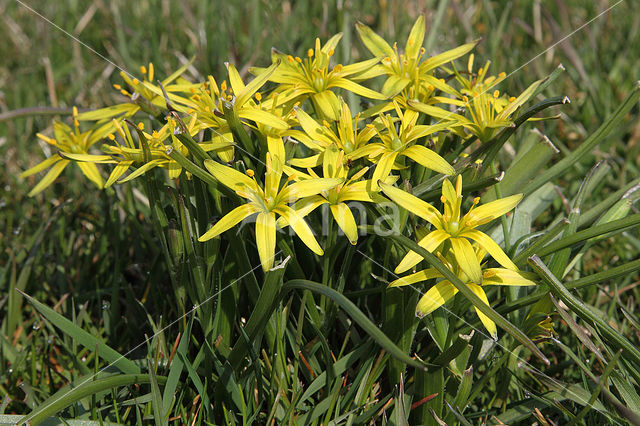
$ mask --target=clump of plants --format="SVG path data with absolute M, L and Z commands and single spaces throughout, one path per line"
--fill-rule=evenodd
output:
M 586 247 L 597 239 L 638 225 L 638 214 L 628 215 L 633 198 L 618 196 L 581 210 L 602 169 L 595 165 L 571 199 L 569 216 L 538 220 L 554 190 L 551 182 L 588 154 L 635 104 L 640 92 L 632 92 L 600 130 L 558 162 L 551 161 L 557 151 L 548 141 L 534 140 L 521 145 L 509 163 L 500 151 L 524 123 L 559 118 L 544 112 L 567 102 L 566 96 L 544 98 L 542 94 L 563 68 L 513 94 L 500 87 L 508 75 L 474 59 L 475 41 L 438 54 L 424 51 L 425 20 L 419 17 L 403 46 L 388 43 L 362 23 L 356 29 L 369 58 L 353 64 L 335 61 L 340 34 L 316 43 L 301 57 L 274 49 L 270 66 L 250 68 L 250 77 L 243 78 L 234 64 L 227 63 L 228 76 L 192 81 L 183 76 L 188 64 L 168 76 L 160 76 L 149 63 L 134 74 L 124 71 L 116 87 L 124 102 L 96 110 L 73 113 L 72 123 L 55 122 L 53 135 L 37 135 L 56 152 L 22 176 L 44 173 L 30 194 L 44 192 L 68 166 L 79 167 L 94 188 L 124 198 L 132 185 L 144 194 L 143 211 L 160 246 L 168 278 L 158 286 L 175 305 L 176 319 L 162 334 L 174 335 L 175 346 L 155 334 L 144 341 L 149 355 L 141 360 L 117 351 L 35 300 L 27 298 L 46 319 L 96 355 L 96 369 L 78 374 L 23 419 L 36 423 L 54 414 L 129 423 L 146 417 L 167 421 L 237 424 L 331 424 L 476 422 L 490 414 L 506 424 L 525 419 L 538 407 L 566 420 L 579 421 L 594 409 L 596 418 L 615 422 L 633 418 L 640 362 L 639 349 L 569 290 L 597 284 L 637 266 L 582 277 L 578 265 Z M 591 336 L 581 333 L 587 351 L 596 353 L 602 370 L 585 369 L 581 390 L 560 388 L 548 374 L 547 342 L 554 342 L 559 318 L 580 330 L 568 310 L 593 331 Z M 579 410 L 558 410 L 555 401 L 569 400 Z M 78 411 L 77 404 L 92 397 L 94 411 Z M 587 392 L 591 383 L 605 398 Z

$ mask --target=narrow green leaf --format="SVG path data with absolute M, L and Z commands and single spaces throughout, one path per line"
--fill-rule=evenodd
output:
M 368 335 L 373 339 L 391 355 L 398 360 L 419 369 L 426 370 L 425 364 L 410 357 L 393 343 L 357 306 L 343 295 L 328 287 L 322 284 L 307 280 L 301 280 L 297 279 L 286 282 L 283 287 L 283 291 L 287 291 L 296 288 L 309 290 L 313 292 L 319 293 L 331 299 L 343 309 L 359 326 L 363 328 Z
M 537 255 L 533 255 L 529 260 L 529 263 L 537 274 L 550 286 L 552 291 L 556 297 L 560 299 L 575 313 L 583 320 L 596 327 L 605 338 L 611 341 L 614 346 L 623 349 L 624 353 L 628 355 L 630 359 L 638 365 L 640 365 L 640 350 L 625 337 L 612 327 L 603 319 L 592 311 L 589 307 L 571 293 L 551 272 Z
M 640 97 L 640 82 L 636 82 L 635 88 L 627 96 L 612 115 L 592 134 L 576 149 L 570 154 L 548 169 L 543 172 L 521 190 L 524 194 L 529 194 L 547 182 L 559 176 L 579 161 L 602 141 L 609 134 L 611 130 L 618 126 Z
M 147 374 L 117 374 L 97 378 L 92 373 L 89 377 L 85 376 L 78 378 L 41 403 L 29 414 L 21 418 L 18 424 L 23 424 L 27 423 L 35 425 L 84 398 L 105 391 L 119 387 L 134 385 L 141 385 L 150 383 L 150 376 Z M 158 383 L 163 385 L 166 381 L 166 377 L 162 376 L 157 376 Z
M 96 350 L 96 355 L 104 360 L 124 373 L 136 374 L 141 371 L 134 363 L 107 345 L 101 340 L 93 336 L 79 327 L 74 323 L 40 302 L 25 293 L 21 291 L 20 292 L 45 318 L 62 331 L 70 336 L 75 342 L 79 343 L 91 351 Z

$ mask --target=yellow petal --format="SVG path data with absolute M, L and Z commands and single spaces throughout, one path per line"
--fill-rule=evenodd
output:
M 290 160 L 289 163 L 293 166 L 303 168 L 312 168 L 317 166 L 321 164 L 322 157 L 321 158 L 321 154 L 315 155 L 305 158 L 295 158 Z
M 482 323 L 490 334 L 493 339 L 497 341 L 497 329 L 495 323 L 488 317 L 478 309 L 479 308 L 474 306 L 476 312 L 478 316 Z M 469 282 L 468 287 L 489 307 L 489 303 L 486 294 L 481 286 L 470 283 Z
M 29 192 L 28 196 L 33 196 L 37 194 L 53 183 L 53 182 L 61 172 L 62 172 L 69 162 L 69 160 L 63 160 L 61 159 L 55 163 L 39 183 Z
M 531 272 L 519 271 L 515 271 L 499 268 L 489 268 L 484 270 L 483 275 L 484 275 L 483 286 L 492 285 L 524 286 L 531 286 L 536 285 L 535 279 L 537 279 L 537 275 Z
M 281 130 L 287 130 L 289 127 L 288 123 L 277 116 L 267 111 L 258 108 L 250 107 L 241 108 L 238 112 L 238 116 L 239 118 L 251 120 L 257 123 L 259 123 Z
M 351 244 L 355 245 L 357 243 L 358 235 L 358 229 L 355 220 L 351 211 L 346 204 L 342 203 L 332 204 L 331 203 L 330 208 L 333 216 L 336 222 L 340 228 L 345 234 L 349 240 Z
M 321 50 L 324 53 L 328 54 L 329 51 L 334 50 L 341 38 L 342 38 L 343 34 L 340 32 L 331 37 L 324 45 Z
M 279 203 L 290 203 L 295 201 L 295 200 L 317 194 L 323 191 L 328 190 L 343 182 L 343 179 L 331 178 L 319 178 L 317 179 L 310 179 L 293 183 L 283 189 L 278 196 Z
M 380 93 L 361 85 L 345 78 L 338 78 L 330 82 L 329 87 L 338 87 L 349 91 L 358 95 L 366 97 L 371 99 L 384 100 L 388 98 Z
M 394 74 L 389 76 L 389 77 L 385 82 L 381 90 L 382 94 L 387 97 L 390 98 L 401 92 L 405 87 L 411 83 L 410 79 L 398 76 Z
M 20 174 L 20 178 L 25 178 L 32 175 L 44 170 L 48 168 L 54 164 L 62 160 L 61 156 L 53 155 L 35 166 L 27 170 Z
M 256 213 L 259 210 L 253 205 L 248 203 L 237 207 L 223 217 L 210 229 L 197 239 L 202 242 L 215 237 L 229 229 L 252 214 Z
M 339 74 L 341 76 L 347 76 L 369 70 L 373 68 L 380 60 L 379 58 L 374 58 L 367 60 L 347 65 L 344 66 L 340 69 Z
M 293 208 L 300 217 L 304 217 L 309 214 L 322 204 L 328 203 L 328 201 L 323 197 L 319 195 L 308 197 L 295 203 Z M 285 217 L 281 216 L 277 221 L 277 225 L 281 228 L 283 228 L 290 225 L 289 224 Z
M 458 58 L 459 57 L 464 55 L 473 49 L 479 40 L 471 42 L 434 56 L 429 58 L 422 62 L 420 66 L 420 73 L 425 73 L 430 70 L 431 70 Z
M 426 250 L 432 252 L 451 236 L 447 232 L 440 230 L 434 230 L 420 240 L 418 244 Z M 423 260 L 422 256 L 413 251 L 409 251 L 397 266 L 394 272 L 397 273 L 403 273 L 416 265 Z
M 122 114 L 126 117 L 134 115 L 140 108 L 137 104 L 131 103 L 124 103 L 81 113 L 76 118 L 80 121 L 95 121 L 112 118 Z
M 389 175 L 391 171 L 396 158 L 399 154 L 395 151 L 384 153 L 378 161 L 375 168 L 372 179 L 374 189 L 378 189 L 378 181 L 384 181 Z
M 424 167 L 434 171 L 448 175 L 456 174 L 454 168 L 443 158 L 432 150 L 420 145 L 413 145 L 403 151 L 403 154 L 420 164 Z
M 424 16 L 425 15 L 421 14 L 416 21 L 413 26 L 410 33 L 405 46 L 405 53 L 406 57 L 411 58 L 417 58 L 418 55 L 423 44 L 426 29 Z
M 314 140 L 318 141 L 326 147 L 331 145 L 331 144 L 339 142 L 330 130 L 319 124 L 305 112 L 301 109 L 296 109 L 296 116 L 301 126 L 308 135 Z
M 466 230 L 460 234 L 461 237 L 465 237 L 474 240 L 496 260 L 502 266 L 513 271 L 518 271 L 517 267 L 495 241 L 491 239 L 488 235 L 476 230 Z
M 233 85 L 234 81 L 230 79 L 231 84 L 235 94 L 236 94 L 236 105 L 241 106 L 243 105 L 263 86 L 278 67 L 280 63 L 278 60 L 266 69 L 259 75 L 255 78 L 246 86 L 242 85 L 242 90 L 237 90 Z M 231 64 L 230 67 L 234 67 Z M 230 76 L 231 78 L 231 71 Z
M 77 164 L 85 176 L 88 178 L 98 186 L 101 190 L 103 186 L 103 180 L 97 167 L 94 163 L 82 162 L 77 162 Z
M 323 255 L 324 253 L 314 236 L 313 232 L 305 221 L 296 211 L 285 205 L 286 206 L 279 206 L 275 211 L 285 218 L 296 234 L 313 252 L 319 255 Z
M 469 278 L 474 283 L 481 284 L 483 277 L 480 265 L 476 257 L 474 250 L 469 241 L 464 238 L 449 238 L 452 246 L 452 250 L 458 264 L 462 270 Z
M 417 197 L 402 190 L 386 183 L 382 182 L 380 186 L 385 194 L 393 201 L 400 206 L 422 218 L 430 223 L 440 230 L 443 227 L 441 219 L 441 213 L 428 203 L 422 200 Z
M 336 95 L 332 91 L 327 89 L 321 92 L 311 93 L 311 99 L 315 109 L 320 118 L 326 118 L 332 121 L 338 120 L 340 113 L 340 102 Z
M 433 268 L 429 268 L 397 279 L 390 283 L 387 287 L 395 287 L 409 285 L 420 282 L 428 280 L 433 278 L 442 277 L 442 274 Z
M 116 161 L 109 155 L 103 155 L 81 154 L 77 154 L 64 152 L 60 152 L 60 156 L 64 158 L 78 162 L 84 162 L 99 163 L 103 164 L 108 163 L 113 163 Z
M 241 190 L 245 188 L 254 188 L 256 184 L 253 180 L 246 175 L 230 167 L 218 163 L 212 160 L 206 159 L 204 163 L 205 168 L 219 181 L 224 185 L 235 191 L 236 190 Z
M 447 280 L 443 280 L 438 283 L 428 290 L 420 299 L 416 308 L 416 316 L 421 317 L 426 316 L 441 306 L 453 297 L 458 291 L 456 287 Z
M 282 137 L 271 136 L 267 136 L 267 142 L 268 150 L 271 156 L 272 160 L 277 159 L 284 165 L 286 158 L 286 154 L 284 145 Z
M 476 207 L 465 215 L 464 222 L 470 222 L 470 226 L 475 227 L 489 222 L 494 219 L 503 215 L 513 209 L 520 201 L 523 197 L 523 194 L 516 194 L 493 201 Z
M 145 173 L 149 170 L 159 165 L 162 160 L 153 160 L 149 162 L 142 165 L 137 169 L 126 177 L 118 181 L 119 184 L 124 183 L 134 179 Z
M 133 161 L 121 161 L 115 166 L 110 175 L 107 181 L 104 186 L 105 188 L 109 187 L 119 179 L 129 168 L 133 163 Z
M 544 80 L 538 80 L 530 85 L 527 89 L 512 102 L 503 110 L 498 115 L 496 118 L 501 119 L 505 119 L 511 115 L 516 109 L 527 101 L 533 94 L 538 87 Z
M 384 201 L 385 199 L 377 193 L 368 191 L 371 186 L 372 186 L 370 181 L 360 181 L 349 184 L 341 189 L 338 195 L 338 200 L 341 202 L 351 201 L 374 202 Z
M 275 215 L 272 213 L 262 212 L 257 215 L 255 228 L 256 236 L 256 243 L 263 270 L 266 272 L 272 268 L 274 261 L 276 241 L 276 226 Z
M 376 57 L 384 57 L 386 56 L 391 57 L 395 55 L 394 51 L 384 39 L 373 31 L 370 27 L 369 27 L 359 22 L 355 25 L 360 38 L 367 49 Z

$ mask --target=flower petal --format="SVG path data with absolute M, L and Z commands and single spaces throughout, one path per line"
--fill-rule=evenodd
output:
M 503 215 L 513 209 L 520 201 L 523 198 L 523 194 L 516 194 L 493 201 L 476 207 L 465 215 L 464 222 L 470 222 L 470 226 L 475 227 L 489 222 L 494 219 Z
M 302 198 L 315 195 L 323 191 L 328 190 L 343 182 L 343 179 L 333 178 L 314 178 L 296 182 L 289 185 L 282 189 L 278 196 L 278 203 L 290 203 Z
M 405 56 L 408 58 L 417 58 L 424 41 L 425 33 L 426 31 L 424 14 L 420 14 L 420 15 L 414 24 L 407 39 L 405 47 Z
M 421 317 L 426 316 L 441 306 L 453 297 L 458 291 L 456 287 L 446 279 L 438 283 L 428 290 L 419 300 L 416 309 L 416 316 Z
M 231 228 L 252 214 L 258 212 L 258 209 L 252 204 L 248 203 L 237 207 L 217 221 L 215 225 L 197 239 L 202 242 L 215 237 Z
M 481 285 L 483 277 L 481 267 L 476 257 L 475 252 L 469 241 L 464 238 L 450 238 L 453 253 L 459 266 L 472 282 Z
M 411 79 L 401 77 L 394 74 L 389 76 L 389 77 L 385 82 L 381 90 L 381 93 L 389 98 L 390 98 L 401 92 L 405 87 L 411 83 Z
M 530 272 L 520 271 L 516 271 L 500 268 L 488 268 L 483 271 L 484 278 L 483 279 L 483 286 L 492 285 L 523 286 L 531 286 L 536 285 L 535 279 L 538 278 L 536 274 Z
M 384 100 L 388 98 L 380 93 L 361 85 L 345 78 L 338 78 L 329 82 L 329 87 L 338 87 L 349 91 L 358 95 L 366 97 L 371 99 Z
M 236 104 L 240 107 L 254 95 L 267 81 L 280 64 L 280 62 L 275 62 L 254 79 L 240 91 L 233 88 L 236 95 Z M 233 81 L 231 81 L 232 85 L 233 87 Z M 230 67 L 234 67 L 231 64 Z
M 358 229 L 353 215 L 351 211 L 345 203 L 340 203 L 336 204 L 331 204 L 330 207 L 333 217 L 340 228 L 345 234 L 351 244 L 355 245 L 357 243 L 358 235 Z
M 396 158 L 399 154 L 395 151 L 384 153 L 378 161 L 374 170 L 372 181 L 373 184 L 372 187 L 374 190 L 378 190 L 378 182 L 383 181 L 388 177 L 391 171 Z
M 387 287 L 396 287 L 408 285 L 428 280 L 433 278 L 442 277 L 442 274 L 433 268 L 429 268 L 397 279 L 390 283 Z
M 261 212 L 256 219 L 255 231 L 256 235 L 256 244 L 263 269 L 265 272 L 272 268 L 274 261 L 276 241 L 276 225 L 275 216 L 273 213 Z
M 339 142 L 336 136 L 330 130 L 323 126 L 322 126 L 306 113 L 303 109 L 297 108 L 296 111 L 296 116 L 300 125 L 303 129 L 313 140 L 321 142 L 325 146 L 330 146 L 331 144 Z
M 97 167 L 96 164 L 87 162 L 77 162 L 77 164 L 85 176 L 97 185 L 101 190 L 103 187 L 103 180 Z
M 60 159 L 60 160 L 56 162 L 42 179 L 28 194 L 30 197 L 35 195 L 41 192 L 47 187 L 53 183 L 53 182 L 69 163 L 69 160 L 64 160 Z
M 246 175 L 230 167 L 218 163 L 212 160 L 206 159 L 204 163 L 205 168 L 219 181 L 224 185 L 233 190 L 241 190 L 245 188 L 254 188 L 256 185 L 254 181 Z
M 327 89 L 321 92 L 312 93 L 310 96 L 313 103 L 314 107 L 320 118 L 326 118 L 332 121 L 334 121 L 338 119 L 340 115 L 341 106 L 338 98 L 333 91 Z
M 288 123 L 277 116 L 267 111 L 258 108 L 252 107 L 247 106 L 238 110 L 238 118 L 246 119 L 272 127 L 275 129 L 283 130 L 287 130 L 289 127 Z
M 422 62 L 420 66 L 420 73 L 424 73 L 446 63 L 450 62 L 467 53 L 473 49 L 479 40 L 468 43 L 450 50 L 444 52 L 429 58 Z
M 482 323 L 490 334 L 494 340 L 497 340 L 497 329 L 495 323 L 488 317 L 482 312 L 481 312 L 479 308 L 474 306 L 476 312 L 478 316 Z M 467 283 L 468 287 L 487 305 L 489 306 L 489 303 L 486 294 L 481 286 L 470 283 Z
M 276 212 L 285 218 L 296 234 L 303 242 L 308 247 L 315 253 L 319 255 L 325 254 L 315 238 L 311 229 L 302 217 L 295 211 L 288 206 L 284 205 L 275 209 Z
M 417 243 L 426 250 L 432 252 L 446 240 L 451 236 L 447 232 L 440 230 L 434 230 Z M 394 270 L 395 273 L 402 273 L 408 270 L 423 260 L 422 256 L 413 251 L 409 251 Z
M 421 145 L 413 145 L 403 151 L 403 154 L 425 167 L 431 170 L 448 175 L 456 174 L 454 168 L 443 158 L 435 152 Z
M 430 223 L 440 230 L 443 226 L 441 220 L 442 216 L 440 212 L 428 203 L 422 200 L 417 197 L 387 183 L 381 182 L 380 186 L 385 194 L 393 201 L 400 206 L 422 218 Z
M 395 52 L 383 38 L 377 34 L 369 27 L 359 22 L 355 25 L 360 38 L 367 49 L 376 57 L 394 56 Z
M 473 240 L 476 242 L 494 258 L 499 264 L 508 269 L 514 271 L 519 270 L 516 266 L 496 242 L 487 235 L 480 231 L 476 230 L 466 230 L 460 234 L 461 237 L 465 237 Z
M 133 161 L 121 161 L 115 166 L 110 175 L 107 181 L 104 186 L 106 188 L 110 187 L 114 183 L 126 172 L 133 163 Z

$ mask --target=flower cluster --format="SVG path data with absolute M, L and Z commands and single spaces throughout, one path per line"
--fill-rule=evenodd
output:
M 229 211 L 219 211 L 220 217 L 209 230 L 200 230 L 200 242 L 212 239 L 248 218 L 255 218 L 255 243 L 264 271 L 273 268 L 278 228 L 289 227 L 315 255 L 323 255 L 323 250 L 306 218 L 320 206 L 327 204 L 334 220 L 352 245 L 358 242 L 359 229 L 348 202 L 379 203 L 388 199 L 424 219 L 435 228 L 418 244 L 437 255 L 486 302 L 482 285 L 529 285 L 534 283 L 518 270 L 501 248 L 478 227 L 512 209 L 522 197 L 516 195 L 479 206 L 476 198 L 467 214 L 460 215 L 463 199 L 460 170 L 453 167 L 457 159 L 445 148 L 462 144 L 476 137 L 481 144 L 492 139 L 501 129 L 511 126 L 520 107 L 529 100 L 541 82 L 535 82 L 517 98 L 501 94 L 496 88 L 506 75 L 489 76 L 489 63 L 476 71 L 472 70 L 475 41 L 429 57 L 423 46 L 425 22 L 421 15 L 413 27 L 403 50 L 390 45 L 365 25 L 357 24 L 358 35 L 373 57 L 353 64 L 335 63 L 335 51 L 342 34 L 331 37 L 323 46 L 319 38 L 303 58 L 274 50 L 270 67 L 249 69 L 254 76 L 246 85 L 234 64 L 227 64 L 228 78 L 220 83 L 211 76 L 200 82 L 189 81 L 184 75 L 189 63 L 159 82 L 152 64 L 140 68 L 139 78 L 122 72 L 123 85 L 113 85 L 128 101 L 109 107 L 73 115 L 73 128 L 61 123 L 54 124 L 54 137 L 38 136 L 58 149 L 59 153 L 23 173 L 24 177 L 51 168 L 47 174 L 31 191 L 32 196 L 49 186 L 68 164 L 75 162 L 86 176 L 100 188 L 132 180 L 153 168 L 167 169 L 170 179 L 202 178 L 203 173 L 228 188 L 235 206 Z M 426 202 L 393 185 L 399 180 L 419 184 L 431 174 L 457 175 L 455 187 L 445 178 L 442 187 L 443 214 Z M 452 284 L 443 279 L 428 291 L 418 305 L 417 312 L 424 316 L 456 294 Z M 441 277 L 434 269 L 425 269 L 393 282 L 392 287 Z M 415 267 L 422 258 L 410 251 L 395 269 L 398 274 Z M 368 109 L 354 114 L 357 105 L 346 102 L 348 92 L 358 96 Z M 114 164 L 106 182 L 95 164 Z M 487 253 L 503 267 L 483 269 L 484 259 Z M 467 71 L 459 71 L 454 62 L 469 54 Z M 495 334 L 495 325 L 477 311 L 490 333 Z M 152 121 L 133 123 L 133 117 L 143 114 Z M 179 159 L 185 159 L 201 173 L 194 173 Z M 96 153 L 91 148 L 101 141 L 103 153 Z

